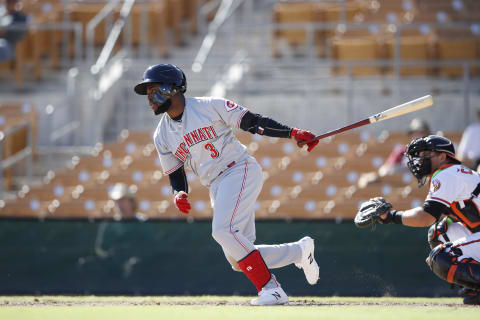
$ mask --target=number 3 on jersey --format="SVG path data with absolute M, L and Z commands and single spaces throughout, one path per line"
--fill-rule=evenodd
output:
M 204 148 L 211 152 L 210 156 L 213 158 L 217 158 L 219 156 L 219 152 L 217 150 L 214 146 L 214 145 L 210 143 L 206 143 L 208 144 L 205 144 Z

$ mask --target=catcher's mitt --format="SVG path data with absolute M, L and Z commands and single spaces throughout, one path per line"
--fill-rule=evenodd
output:
M 388 202 L 382 197 L 377 197 L 369 200 L 363 203 L 355 217 L 354 222 L 356 226 L 360 228 L 364 228 L 370 226 L 375 226 L 376 222 L 385 223 L 380 217 L 381 214 L 387 213 L 392 209 L 392 205 Z

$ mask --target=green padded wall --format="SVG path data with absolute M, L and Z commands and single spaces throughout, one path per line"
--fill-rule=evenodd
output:
M 69 221 L 4 220 L 0 220 L 0 293 L 41 294 L 65 293 L 76 294 L 255 294 L 254 288 L 243 274 L 233 271 L 224 258 L 222 251 L 212 238 L 210 222 L 193 222 L 148 221 L 144 223 L 135 221 L 120 222 L 75 220 Z M 409 228 L 394 225 L 378 226 L 375 231 L 357 229 L 351 221 L 340 223 L 320 221 L 289 222 L 279 221 L 257 222 L 257 244 L 295 241 L 305 235 L 311 235 L 316 241 L 316 256 L 320 266 L 321 279 L 315 287 L 308 285 L 301 270 L 292 265 L 272 270 L 289 295 L 330 295 L 351 296 L 391 295 L 406 296 L 436 296 L 455 295 L 450 286 L 433 275 L 424 261 L 429 251 L 425 228 Z

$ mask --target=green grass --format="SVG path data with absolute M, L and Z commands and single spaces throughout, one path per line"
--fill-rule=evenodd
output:
M 164 319 L 202 319 L 215 320 L 240 319 L 244 320 L 263 319 L 292 319 L 296 320 L 305 319 L 346 319 L 359 320 L 366 319 L 370 320 L 401 319 L 430 319 L 477 318 L 480 313 L 480 307 L 470 306 L 464 306 L 459 298 L 364 298 L 342 297 L 292 297 L 290 304 L 286 306 L 264 307 L 253 307 L 248 305 L 249 297 L 222 297 L 218 296 L 184 297 L 64 297 L 43 296 L 41 297 L 0 297 L 0 319 L 5 320 L 41 319 L 56 320 L 77 320 L 92 319 L 113 320 L 136 319 L 146 320 L 151 319 L 159 320 Z

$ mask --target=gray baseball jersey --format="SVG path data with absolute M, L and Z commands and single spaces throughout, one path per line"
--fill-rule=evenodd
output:
M 168 175 L 184 165 L 192 170 L 200 179 L 201 183 L 210 188 L 210 196 L 213 209 L 212 236 L 222 247 L 228 260 L 236 270 L 239 270 L 236 263 L 254 249 L 258 249 L 269 268 L 277 268 L 300 261 L 302 254 L 301 246 L 296 242 L 279 245 L 265 245 L 255 246 L 255 213 L 254 206 L 263 184 L 261 167 L 234 135 L 233 128 L 239 128 L 241 120 L 248 110 L 232 102 L 221 98 L 201 97 L 203 98 L 187 98 L 181 121 L 172 120 L 167 113 L 163 115 L 154 134 L 154 140 L 164 173 Z
M 186 98 L 184 111 L 180 121 L 172 120 L 165 112 L 159 123 L 154 134 L 154 142 L 158 152 L 163 170 L 165 174 L 170 174 L 183 165 L 193 171 L 199 178 L 202 184 L 209 187 L 211 183 L 227 165 L 234 161 L 239 161 L 246 158 L 248 154 L 245 146 L 240 143 L 234 134 L 232 128 L 238 128 L 241 120 L 247 109 L 232 102 L 221 98 L 202 97 L 200 98 Z

